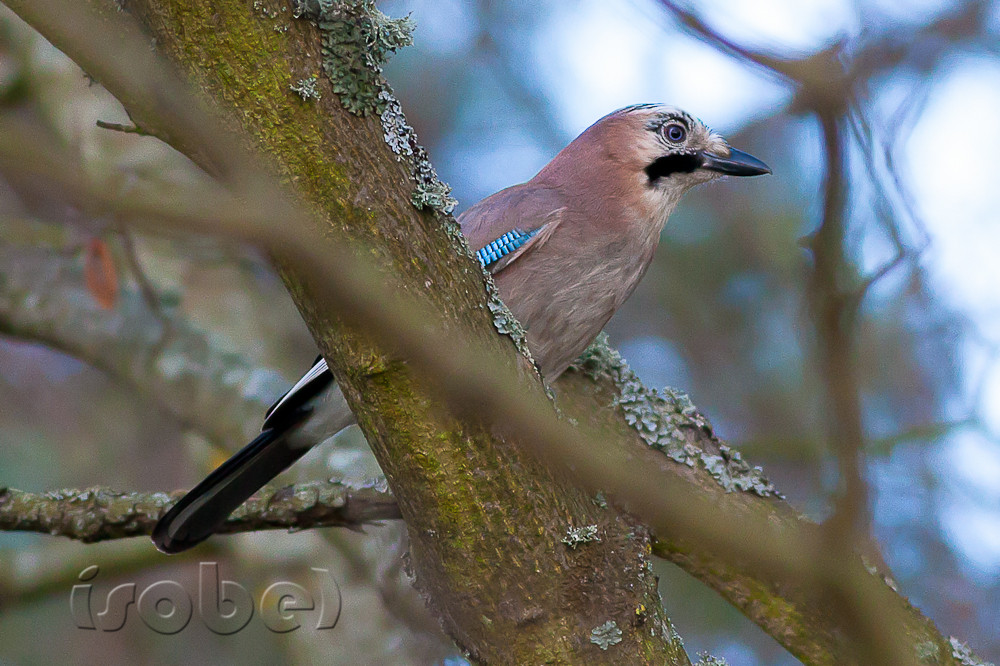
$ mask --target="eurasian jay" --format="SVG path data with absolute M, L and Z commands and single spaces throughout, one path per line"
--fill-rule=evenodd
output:
M 546 381 L 552 382 L 584 351 L 639 283 L 650 263 L 662 229 L 684 193 L 694 186 L 726 175 L 753 176 L 771 173 L 762 161 L 728 146 L 727 141 L 687 113 L 665 105 L 641 104 L 615 111 L 596 122 L 560 152 L 531 181 L 502 190 L 474 205 L 457 218 L 463 233 L 484 269 L 491 273 L 502 298 L 526 330 L 527 344 Z M 151 537 L 160 551 L 177 554 L 209 537 L 240 504 L 313 447 L 356 421 L 322 357 L 266 414 L 261 434 L 183 497 L 157 524 Z

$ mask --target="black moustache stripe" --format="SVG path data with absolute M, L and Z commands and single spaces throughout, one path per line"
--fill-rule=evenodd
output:
M 698 155 L 691 153 L 680 153 L 660 157 L 646 167 L 645 171 L 649 179 L 651 185 L 661 178 L 670 176 L 675 173 L 691 173 L 702 165 L 702 159 Z

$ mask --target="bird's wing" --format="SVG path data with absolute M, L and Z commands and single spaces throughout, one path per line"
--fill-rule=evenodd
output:
M 480 202 L 461 215 L 458 220 L 469 243 L 483 267 L 495 274 L 501 271 L 532 249 L 542 246 L 560 224 L 565 208 L 558 195 L 551 190 L 525 184 L 506 189 Z
M 262 430 L 273 428 L 286 419 L 297 413 L 302 406 L 328 386 L 333 381 L 333 377 L 324 358 L 320 355 L 309 370 L 300 378 L 296 384 L 270 407 L 266 414 Z
M 542 225 L 529 231 L 523 231 L 518 227 L 486 245 L 476 253 L 481 264 L 493 274 L 497 274 L 533 247 L 540 247 L 548 239 L 558 226 L 565 208 L 561 208 L 549 213 Z

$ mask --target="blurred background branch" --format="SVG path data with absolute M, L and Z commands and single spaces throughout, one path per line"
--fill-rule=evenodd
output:
M 246 357 L 224 347 L 172 310 L 164 317 L 172 294 L 156 296 L 130 280 L 120 287 L 112 309 L 103 308 L 85 284 L 85 263 L 79 253 L 68 254 L 60 247 L 0 243 L 0 260 L 4 267 L 4 279 L 0 284 L 0 332 L 18 339 L 44 344 L 99 369 L 157 408 L 226 450 L 234 450 L 253 437 L 256 419 L 286 387 L 286 380 L 275 370 L 255 365 Z M 155 298 L 160 311 L 151 308 L 150 298 Z

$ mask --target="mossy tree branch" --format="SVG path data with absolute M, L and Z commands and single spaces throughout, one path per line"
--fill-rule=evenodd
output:
M 616 511 L 594 506 L 586 492 L 552 472 L 518 446 L 479 427 L 466 426 L 447 414 L 404 364 L 372 347 L 366 337 L 321 309 L 314 279 L 287 257 L 278 257 L 284 279 L 353 407 L 394 492 L 411 534 L 411 555 L 419 586 L 427 593 L 450 635 L 478 661 L 646 661 L 688 663 L 662 611 L 654 578 L 645 569 L 651 546 L 643 528 Z M 245 2 L 199 3 L 137 2 L 126 5 L 141 16 L 162 49 L 187 70 L 197 86 L 239 109 L 241 124 L 257 145 L 275 158 L 279 171 L 329 221 L 322 233 L 372 250 L 370 260 L 398 278 L 403 289 L 423 295 L 439 313 L 445 330 L 468 331 L 514 367 L 518 362 L 509 342 L 496 335 L 479 271 L 448 242 L 440 216 L 414 210 L 412 174 L 386 146 L 380 121 L 344 112 L 327 83 L 320 81 L 320 100 L 303 101 L 289 87 L 321 66 L 316 47 L 318 36 L 307 21 L 294 22 L 276 6 L 269 8 L 290 25 L 277 32 L 273 20 L 255 13 Z M 201 145 L 190 150 L 193 158 L 225 182 L 255 176 L 237 171 Z M 572 550 L 560 542 L 569 528 L 597 524 L 601 539 Z M 131 115 L 145 128 L 162 137 L 173 137 L 147 103 Z M 607 653 L 591 642 L 593 628 L 615 624 Z M 91 3 L 105 13 L 115 10 L 109 3 Z M 193 143 L 185 137 L 173 144 L 184 149 Z
M 62 490 L 38 494 L 0 487 L 0 530 L 34 532 L 66 537 L 86 543 L 149 535 L 157 521 L 179 497 L 180 493 L 152 493 L 118 492 L 102 488 L 79 490 Z M 229 517 L 218 532 L 227 534 L 272 529 L 305 529 L 310 527 L 335 526 L 357 529 L 379 521 L 400 518 L 394 498 L 381 483 L 364 486 L 349 486 L 334 482 L 313 482 L 278 488 L 268 487 L 257 493 Z

